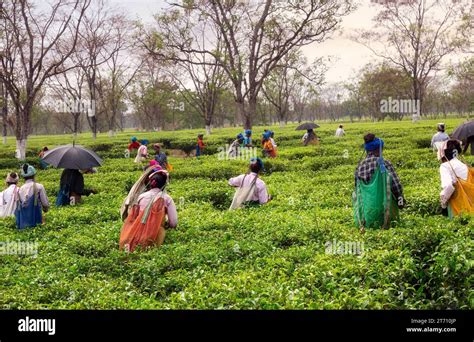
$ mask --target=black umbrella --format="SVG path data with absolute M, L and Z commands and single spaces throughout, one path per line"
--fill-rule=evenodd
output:
M 462 141 L 466 141 L 468 137 L 473 136 L 474 136 L 474 119 L 473 121 L 469 121 L 457 127 L 451 136 L 451 138 L 457 139 Z
M 96 153 L 81 146 L 73 144 L 70 144 L 57 147 L 45 153 L 43 160 L 47 163 L 59 168 L 83 170 L 102 165 L 102 161 L 100 157 L 98 157 Z
M 320 127 L 319 125 L 315 123 L 308 122 L 303 124 L 302 124 L 295 129 L 297 130 L 308 130 Z

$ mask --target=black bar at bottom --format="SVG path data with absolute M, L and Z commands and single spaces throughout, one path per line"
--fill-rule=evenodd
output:
M 64 341 L 69 339 L 91 341 L 100 340 L 105 342 L 112 339 L 133 341 L 143 338 L 151 338 L 155 340 L 172 338 L 173 340 L 184 337 L 226 340 L 238 338 L 270 338 L 288 336 L 290 341 L 307 340 L 319 340 L 338 341 L 342 338 L 352 341 L 364 340 L 427 341 L 474 341 L 474 311 L 303 311 L 118 311 L 0 311 L 0 342 L 21 341 Z

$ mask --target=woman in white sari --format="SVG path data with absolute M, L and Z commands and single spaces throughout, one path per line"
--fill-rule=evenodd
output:
M 141 142 L 141 146 L 139 147 L 137 151 L 137 155 L 134 161 L 136 163 L 142 163 L 146 161 L 148 157 L 148 148 L 147 150 L 148 141 L 146 140 L 142 140 Z
M 15 216 L 15 210 L 17 205 L 18 199 L 18 195 L 19 189 L 17 185 L 19 177 L 16 173 L 12 172 L 7 175 L 6 181 L 7 187 L 4 191 L 0 192 L 0 218 L 3 218 L 11 216 Z

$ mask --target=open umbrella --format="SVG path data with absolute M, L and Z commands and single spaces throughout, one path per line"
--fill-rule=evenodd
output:
M 307 130 L 316 128 L 320 127 L 319 125 L 315 123 L 308 122 L 303 124 L 302 124 L 295 129 L 298 130 Z
M 462 141 L 466 141 L 468 137 L 473 136 L 474 136 L 474 120 L 465 123 L 457 127 L 453 133 L 452 132 L 451 138 L 457 139 Z
M 94 152 L 83 147 L 83 146 L 72 144 L 57 147 L 49 151 L 44 155 L 43 160 L 47 163 L 59 168 L 82 170 L 88 169 L 93 167 L 100 166 L 102 162 L 101 158 Z

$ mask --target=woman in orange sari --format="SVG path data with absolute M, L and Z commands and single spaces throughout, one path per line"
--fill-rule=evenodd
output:
M 167 228 L 176 228 L 178 221 L 177 212 L 175 204 L 172 198 L 165 192 L 165 188 L 168 178 L 168 172 L 164 170 L 160 169 L 151 173 L 148 177 L 148 183 L 147 187 L 149 190 L 139 195 L 135 203 L 127 215 L 120 237 L 120 248 L 130 252 L 140 245 L 143 248 L 151 246 L 162 246 L 166 235 L 165 224 L 165 218 L 168 217 Z
M 271 133 L 272 132 L 268 131 L 263 134 L 262 146 L 263 144 L 263 154 L 268 157 L 273 158 L 275 158 L 277 156 L 276 151 L 276 149 L 271 139 Z

